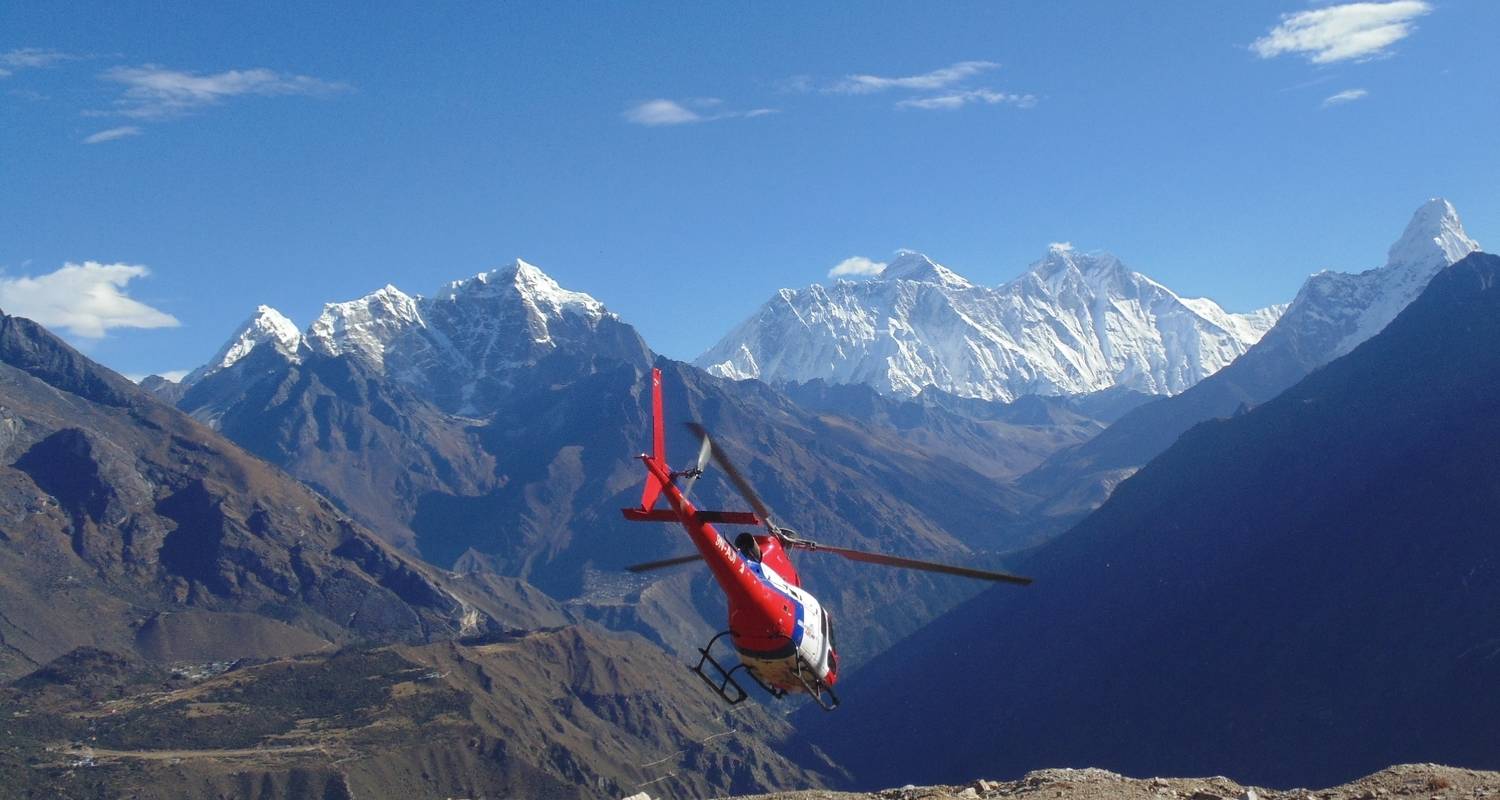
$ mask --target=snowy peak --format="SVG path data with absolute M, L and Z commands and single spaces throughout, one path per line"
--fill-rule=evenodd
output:
M 521 259 L 516 259 L 513 264 L 476 275 L 469 279 L 448 283 L 437 295 L 434 302 L 461 302 L 468 299 L 504 297 L 517 297 L 529 308 L 551 317 L 572 311 L 596 320 L 607 313 L 602 303 L 586 293 L 563 289 L 553 278 L 537 267 Z
M 247 356 L 258 347 L 269 346 L 293 362 L 299 361 L 305 341 L 297 326 L 288 318 L 272 307 L 260 304 L 254 313 L 236 329 L 234 333 L 209 362 L 190 373 L 183 381 L 183 385 L 190 385 L 212 374 L 227 369 Z
M 1031 277 L 1041 286 L 1054 295 L 1073 287 L 1087 287 L 1097 292 L 1104 291 L 1113 286 L 1119 286 L 1134 279 L 1150 280 L 1130 271 L 1116 256 L 1104 251 L 1080 252 L 1069 243 L 1052 243 L 1044 257 L 1031 265 L 1022 280 Z
M 1387 268 L 1403 265 L 1423 266 L 1436 265 L 1440 268 L 1458 261 L 1470 253 L 1479 250 L 1479 245 L 1467 235 L 1453 205 L 1444 198 L 1432 198 L 1417 210 L 1399 240 L 1388 251 Z
M 313 351 L 329 356 L 352 355 L 378 369 L 382 367 L 386 348 L 397 338 L 409 330 L 425 326 L 418 300 L 390 284 L 357 300 L 325 304 L 322 312 L 309 328 L 306 338 Z
M 1468 237 L 1451 202 L 1435 197 L 1417 209 L 1400 238 L 1390 248 L 1385 266 L 1359 273 L 1324 271 L 1311 276 L 1299 292 L 1279 329 L 1278 339 L 1295 340 L 1298 352 L 1317 354 L 1316 363 L 1325 363 L 1352 350 L 1379 332 L 1424 290 L 1438 272 L 1480 248 L 1477 242 Z
M 926 283 L 931 283 L 954 288 L 970 288 L 974 285 L 964 278 L 920 253 L 909 250 L 900 250 L 895 259 L 886 266 L 879 275 L 879 280 L 905 280 Z

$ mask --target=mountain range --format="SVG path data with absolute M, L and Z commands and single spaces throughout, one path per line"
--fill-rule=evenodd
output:
M 914 396 L 930 385 L 959 396 L 1008 401 L 1024 395 L 1082 394 L 1120 387 L 1150 394 L 1175 394 L 1229 364 L 1268 331 L 1286 307 L 1274 306 L 1245 314 L 1231 314 L 1206 298 L 1183 298 L 1104 252 L 1085 253 L 1057 243 L 1019 278 L 999 287 L 978 286 L 922 254 L 905 250 L 872 279 L 783 290 L 694 362 L 712 374 L 738 379 L 758 378 L 773 383 L 801 382 L 862 383 L 888 394 Z
M 1313 276 L 1284 319 L 1256 344 L 1281 307 L 1236 317 L 1205 301 L 1183 299 L 1105 254 L 1084 254 L 1059 245 L 1018 280 L 997 289 L 977 287 L 922 255 L 904 253 L 875 280 L 782 292 L 758 319 L 784 321 L 788 312 L 825 323 L 779 327 L 784 353 L 802 353 L 886 313 L 918 339 L 973 353 L 973 337 L 1030 347 L 999 379 L 1012 389 L 908 385 L 903 391 L 821 378 L 768 390 L 672 366 L 668 378 L 691 389 L 676 407 L 707 420 L 738 453 L 778 453 L 763 462 L 765 490 L 797 513 L 802 526 L 833 542 L 929 555 L 1002 553 L 1038 544 L 1098 504 L 1115 484 L 1200 418 L 1231 414 L 1248 393 L 1235 388 L 1229 409 L 1214 386 L 1238 386 L 1231 376 L 1192 383 L 1250 349 L 1216 376 L 1278 372 L 1249 395 L 1264 400 L 1378 320 L 1452 255 L 1472 248 L 1449 204 L 1435 200 L 1420 209 L 1383 269 L 1345 279 L 1333 272 Z M 672 578 L 641 584 L 614 577 L 614 569 L 645 557 L 670 555 L 676 539 L 633 532 L 611 510 L 629 503 L 645 411 L 638 386 L 655 357 L 633 329 L 591 296 L 561 287 L 531 263 L 517 263 L 443 286 L 429 299 L 388 286 L 355 301 L 330 303 L 304 332 L 267 306 L 257 310 L 214 357 L 180 385 L 157 385 L 159 395 L 320 491 L 391 544 L 440 565 L 521 577 L 594 616 L 644 633 L 677 650 L 707 631 L 666 611 L 696 605 L 711 619 L 718 614 L 714 593 Z M 872 654 L 969 590 L 925 584 L 910 614 L 852 596 L 832 609 L 867 633 L 850 637 L 852 652 Z M 860 463 L 879 464 L 875 482 L 853 474 L 804 498 L 806 475 L 832 476 Z M 896 588 L 895 578 L 850 576 L 870 598 Z M 1040 374 L 1062 374 L 1042 363 L 1070 365 L 1082 382 L 1030 381 Z M 865 362 L 835 347 L 841 368 Z M 999 325 L 982 336 L 969 327 L 977 319 Z M 1310 320 L 1346 319 L 1325 332 Z M 1096 453 L 1121 439 L 1129 445 L 1102 457 Z M 1012 402 L 985 399 L 1028 388 Z M 868 514 L 895 501 L 900 512 Z M 1052 395 L 1067 385 L 1090 393 Z M 1141 404 L 1165 390 L 1179 396 Z M 1333 293 L 1330 285 L 1366 287 Z M 821 497 L 844 498 L 835 509 Z
M 562 289 L 529 263 L 517 263 L 447 287 L 429 302 L 388 287 L 358 301 L 331 304 L 304 333 L 263 307 L 230 338 L 217 359 L 164 398 L 328 496 L 339 508 L 402 550 L 445 568 L 525 579 L 587 617 L 641 633 L 672 649 L 689 652 L 712 635 L 723 602 L 701 573 L 645 579 L 622 575 L 624 565 L 680 552 L 681 534 L 626 524 L 616 510 L 638 500 L 639 466 L 630 456 L 643 448 L 648 417 L 643 378 L 654 364 L 666 370 L 669 409 L 679 420 L 699 419 L 748 466 L 762 492 L 798 529 L 831 543 L 988 562 L 1031 541 L 1014 509 L 1027 500 L 995 485 L 992 476 L 1020 474 L 1061 447 L 1083 441 L 1104 426 L 1081 404 L 1059 418 L 986 419 L 974 403 L 932 407 L 922 413 L 947 433 L 931 436 L 887 418 L 864 418 L 805 408 L 765 384 L 736 384 L 652 355 L 632 329 L 587 295 Z M 830 608 L 849 624 L 843 640 L 851 664 L 858 663 L 975 590 L 963 583 L 841 565 L 823 565 Z M 741 504 L 716 476 L 698 488 L 710 502 Z M 676 462 L 689 458 L 688 436 L 673 436 Z M 444 365 L 427 359 L 440 346 L 462 357 Z M 526 348 L 514 346 L 515 331 L 524 331 Z

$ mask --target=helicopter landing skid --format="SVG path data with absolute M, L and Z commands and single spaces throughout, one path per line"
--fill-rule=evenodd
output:
M 743 662 L 727 669 L 710 652 L 719 639 L 726 635 L 732 635 L 732 631 L 727 630 L 717 634 L 704 648 L 699 648 L 700 658 L 697 664 L 688 667 L 731 707 L 747 700 L 748 694 L 735 677 L 735 673 L 744 670 L 759 687 L 776 699 L 781 699 L 788 694 L 787 690 L 766 684 L 756 672 Z M 798 652 L 793 674 L 809 696 L 826 712 L 839 707 L 840 701 L 833 689 L 820 678 L 810 664 Z
M 724 636 L 732 633 L 727 629 L 713 637 L 705 647 L 699 648 L 700 660 L 696 665 L 690 665 L 689 669 L 701 679 L 730 706 L 737 705 L 747 699 L 748 695 L 744 689 L 734 677 L 734 673 L 747 667 L 742 663 L 727 670 L 711 653 L 714 644 Z M 711 677 L 704 669 L 706 665 L 710 667 L 716 677 Z M 759 678 L 747 670 L 747 673 L 759 683 Z
M 808 695 L 825 711 L 832 711 L 840 705 L 840 701 L 832 687 L 826 684 L 799 653 L 797 657 L 797 667 L 795 675 Z M 823 698 L 826 692 L 827 699 Z

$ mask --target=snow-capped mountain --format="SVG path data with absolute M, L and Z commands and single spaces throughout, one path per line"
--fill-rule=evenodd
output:
M 1209 299 L 1183 298 L 1105 253 L 1082 253 L 1067 245 L 1055 245 L 1023 275 L 1000 287 L 977 286 L 919 252 L 903 251 L 874 279 L 783 290 L 694 363 L 719 376 L 785 382 L 865 383 L 884 393 L 915 396 L 928 384 L 960 396 L 1007 401 L 1029 394 L 1080 394 L 1119 386 L 1155 394 L 1177 394 L 1236 358 L 1273 326 L 1286 306 L 1276 306 L 1244 314 L 1229 313 Z
M 181 381 L 184 386 L 191 385 L 211 375 L 231 367 L 262 345 L 272 348 L 290 360 L 299 361 L 307 345 L 302 334 L 291 320 L 270 306 L 260 305 L 256 310 L 235 332 L 210 361 L 191 372 Z
M 1432 198 L 1416 211 L 1400 238 L 1389 248 L 1386 265 L 1359 273 L 1324 271 L 1310 277 L 1294 300 L 1275 336 L 1295 341 L 1298 351 L 1318 354 L 1318 364 L 1346 354 L 1384 328 L 1395 316 L 1420 294 L 1439 271 L 1480 248 L 1466 233 L 1453 205 L 1443 198 Z
M 390 284 L 357 300 L 328 304 L 303 334 L 282 314 L 264 305 L 229 341 L 211 363 L 194 371 L 183 383 L 188 386 L 226 368 L 266 344 L 294 363 L 308 353 L 331 357 L 346 356 L 368 370 L 416 388 L 418 394 L 457 414 L 483 410 L 489 394 L 508 385 L 516 368 L 533 365 L 558 350 L 637 361 L 648 356 L 646 348 L 633 329 L 589 295 L 564 289 L 536 266 L 518 259 L 511 265 L 446 284 L 433 297 L 412 296 Z

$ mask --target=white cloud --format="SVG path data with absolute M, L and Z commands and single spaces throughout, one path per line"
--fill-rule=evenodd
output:
M 1344 104 L 1364 98 L 1368 95 L 1368 91 L 1362 88 L 1341 91 L 1324 99 L 1321 106 L 1326 107 Z
M 665 99 L 652 99 L 626 110 L 623 115 L 627 121 L 637 124 L 649 126 L 675 125 L 701 122 L 704 118 L 697 113 L 673 101 Z
M 979 103 L 992 105 L 1004 103 L 1023 108 L 1029 108 L 1035 105 L 1036 97 L 1029 94 L 1014 94 L 994 91 L 989 89 L 973 89 L 932 96 L 902 100 L 894 105 L 899 109 L 940 110 L 956 110 L 970 104 Z
M 980 73 L 998 68 L 999 64 L 987 61 L 962 61 L 949 66 L 918 75 L 899 77 L 887 77 L 864 74 L 850 75 L 831 87 L 830 91 L 847 94 L 867 94 L 893 89 L 928 91 L 941 89 L 961 82 Z
M 176 327 L 181 323 L 173 316 L 129 297 L 123 289 L 131 280 L 149 275 L 146 266 L 122 264 L 102 264 L 90 261 L 79 264 L 70 262 L 54 272 L 36 277 L 0 277 L 0 308 L 10 314 L 27 317 L 50 328 L 62 328 L 80 337 L 99 338 L 112 328 L 149 328 Z
M 708 112 L 722 105 L 722 99 L 711 98 L 695 98 L 682 103 L 662 98 L 647 101 L 627 109 L 622 115 L 629 122 L 650 127 L 689 124 L 736 118 L 753 118 L 778 113 L 778 109 L 760 108 L 743 111 L 723 111 L 712 113 Z
M 1283 15 L 1280 24 L 1250 46 L 1263 59 L 1289 53 L 1300 54 L 1314 63 L 1331 63 L 1353 59 L 1367 59 L 1382 55 L 1385 49 L 1409 35 L 1413 29 L 1412 20 L 1431 11 L 1431 5 L 1423 0 L 1396 0 L 1392 2 L 1358 2 L 1325 7 Z
M 828 271 L 828 277 L 835 278 L 846 276 L 877 276 L 887 265 L 883 262 L 876 262 L 866 257 L 860 256 L 854 256 L 843 260 Z
M 142 134 L 142 129 L 137 126 L 122 126 L 100 131 L 85 138 L 82 143 L 89 144 L 96 144 Z
M 168 69 L 153 64 L 137 67 L 115 67 L 101 73 L 101 79 L 125 86 L 124 93 L 115 101 L 116 113 L 129 117 L 144 119 L 167 117 L 218 104 L 229 98 L 251 95 L 260 96 L 323 95 L 347 89 L 347 85 L 306 76 L 285 74 L 262 68 L 239 70 L 203 75 Z
M 0 54 L 0 78 L 8 77 L 20 69 L 43 68 L 79 58 L 78 56 L 54 50 L 41 48 L 19 48 Z

